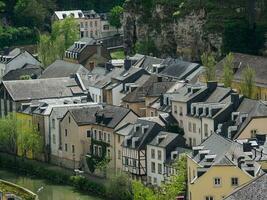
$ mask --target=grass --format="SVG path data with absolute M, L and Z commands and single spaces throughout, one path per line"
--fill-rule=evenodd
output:
M 111 53 L 111 58 L 114 59 L 125 59 L 125 55 L 123 50 L 118 50 Z

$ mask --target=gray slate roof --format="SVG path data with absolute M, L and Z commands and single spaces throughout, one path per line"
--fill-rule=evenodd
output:
M 66 97 L 70 97 L 79 95 L 84 94 L 84 92 L 79 85 L 77 81 L 73 78 L 70 78 L 67 77 L 63 78 L 40 79 L 28 80 L 5 81 L 2 82 L 2 83 L 14 101 L 21 101 L 26 100 L 26 101 L 38 99 L 61 98 Z
M 166 148 L 175 138 L 182 137 L 182 136 L 176 133 L 167 132 L 163 131 L 162 131 L 148 144 L 150 145 Z M 159 143 L 158 144 L 157 137 L 159 136 L 165 136 L 165 138 Z
M 32 65 L 26 64 L 25 67 L 13 70 L 10 71 L 3 76 L 3 80 L 7 81 L 8 80 L 20 80 L 21 76 L 25 76 L 25 75 L 29 76 L 33 79 L 36 79 L 42 72 L 42 68 L 39 66 Z
M 69 62 L 62 60 L 57 60 L 47 67 L 39 78 L 53 78 L 64 77 L 68 77 L 73 74 L 75 74 L 77 73 L 84 76 L 88 74 L 89 72 L 87 69 L 82 66 L 82 65 Z
M 267 198 L 267 174 L 265 173 L 260 176 L 241 186 L 236 189 L 228 196 L 223 200 L 266 200 Z
M 69 111 L 78 125 L 98 124 L 105 126 L 109 128 L 116 128 L 116 127 L 121 121 L 130 111 L 129 109 L 122 107 L 115 106 L 109 105 L 105 105 L 107 106 L 103 106 L 103 108 L 99 108 L 99 106 L 95 107 L 84 108 L 72 109 Z M 107 119 L 108 117 L 107 123 L 103 122 L 97 122 L 97 120 L 96 115 L 101 116 L 102 116 Z

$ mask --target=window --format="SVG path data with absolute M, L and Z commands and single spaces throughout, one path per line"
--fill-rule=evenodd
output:
M 65 129 L 65 137 L 67 137 L 68 133 L 67 129 Z
M 128 158 L 125 158 L 125 165 L 128 165 L 129 161 Z
M 257 131 L 258 130 L 254 129 L 252 130 L 251 131 L 251 138 L 255 138 L 256 136 Z
M 162 164 L 159 163 L 158 166 L 158 174 L 162 174 Z
M 105 142 L 107 137 L 106 136 L 106 132 L 104 132 L 104 140 Z
M 118 143 L 122 142 L 121 141 L 120 135 L 118 135 Z
M 85 27 L 84 26 L 83 22 L 81 22 L 80 25 L 81 28 Z
M 232 186 L 238 186 L 239 182 L 238 184 L 238 178 L 237 177 L 233 177 L 232 179 L 231 177 L 231 182 Z
M 111 157 L 110 150 L 109 148 L 107 151 L 107 155 L 109 159 Z
M 56 129 L 55 128 L 55 119 L 52 119 L 52 128 Z
M 192 129 L 192 123 L 190 121 L 188 124 L 188 129 L 191 133 Z
M 98 156 L 102 156 L 102 149 L 100 145 L 98 148 Z
M 221 184 L 221 178 L 216 177 L 215 179 L 214 177 L 214 185 L 216 186 L 220 186 Z
M 204 133 L 205 137 L 208 137 L 208 124 L 204 124 Z
M 126 108 L 130 109 L 129 108 L 129 104 L 126 104 Z
M 151 111 L 151 117 L 154 117 L 154 113 L 155 112 Z
M 99 131 L 99 140 L 102 140 L 102 131 Z
M 95 144 L 94 147 L 94 155 L 98 155 L 98 148 Z
M 108 143 L 110 143 L 111 137 L 110 139 L 110 134 L 108 132 Z
M 95 27 L 97 27 L 98 23 L 99 22 L 95 21 Z
M 214 200 L 213 196 L 207 196 L 206 195 L 205 200 Z
M 189 146 L 192 146 L 192 138 L 189 137 Z
M 155 163 L 153 162 L 151 162 L 151 172 L 154 173 L 155 173 Z
M 56 144 L 56 137 L 54 133 L 52 137 L 53 144 Z
M 109 30 L 109 25 L 104 25 L 103 28 L 103 30 Z
M 71 123 L 71 118 L 69 116 L 68 121 L 69 119 L 69 123 Z
M 87 130 L 87 137 L 88 139 L 91 135 L 91 131 L 89 130 Z
M 88 22 L 86 20 L 85 24 L 85 28 L 88 28 Z
M 179 115 L 182 116 L 183 114 L 183 109 L 180 105 L 179 110 Z
M 118 158 L 120 161 L 121 157 L 121 152 L 122 151 L 118 150 Z
M 68 147 L 66 143 L 65 145 L 65 151 L 67 152 L 68 151 Z
M 158 150 L 158 160 L 161 160 L 162 158 L 162 151 Z
M 154 159 L 155 157 L 155 150 L 153 149 L 151 149 L 151 158 Z
M 154 183 L 157 183 L 157 178 L 154 177 L 153 179 Z
M 182 129 L 183 127 L 183 122 L 184 121 L 180 120 L 179 125 Z
M 193 123 L 193 133 L 196 133 L 196 125 L 197 124 Z
M 75 153 L 75 147 L 76 146 L 72 145 L 72 153 Z
M 94 22 L 90 21 L 90 27 L 93 27 L 93 23 Z
M 97 139 L 97 132 L 98 131 L 94 130 L 94 139 Z
M 40 124 L 38 122 L 37 126 L 37 130 L 40 131 Z
M 177 107 L 178 106 L 174 105 L 174 113 L 177 114 Z

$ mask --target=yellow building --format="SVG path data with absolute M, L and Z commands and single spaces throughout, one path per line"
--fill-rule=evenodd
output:
M 267 100 L 267 81 L 266 77 L 267 71 L 267 59 L 266 57 L 250 55 L 238 53 L 232 53 L 233 57 L 234 57 L 233 62 L 233 67 L 234 77 L 232 85 L 232 88 L 236 89 L 239 93 L 241 91 L 242 75 L 242 74 L 248 65 L 251 68 L 255 71 L 255 87 L 253 97 L 255 99 Z M 223 65 L 225 61 L 224 57 L 216 66 L 216 77 L 218 77 L 218 81 L 222 82 L 223 69 Z M 204 75 L 200 75 L 200 80 L 204 82 L 205 80 Z
M 189 200 L 219 200 L 223 199 L 228 195 L 236 188 L 241 185 L 248 182 L 259 175 L 261 172 L 261 166 L 248 156 L 248 152 L 243 152 L 243 145 L 224 138 L 218 134 L 214 133 L 205 141 L 199 146 L 193 147 L 193 155 L 187 157 L 188 186 Z

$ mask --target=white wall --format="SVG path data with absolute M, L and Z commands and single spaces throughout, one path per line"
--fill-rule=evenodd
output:
M 98 103 L 102 103 L 103 101 L 103 94 L 102 89 L 90 86 L 89 87 L 89 91 L 92 98 L 94 102 Z
M 123 87 L 123 84 L 121 84 L 112 89 L 112 95 L 113 105 L 120 106 L 121 104 L 121 100 L 125 95 L 119 91 L 122 91 Z

